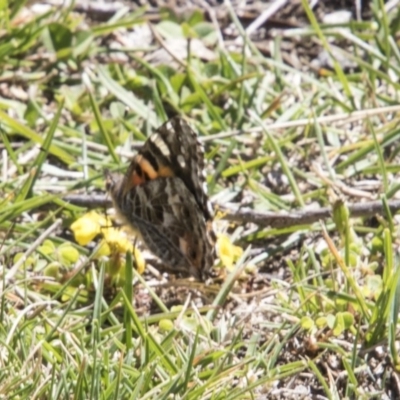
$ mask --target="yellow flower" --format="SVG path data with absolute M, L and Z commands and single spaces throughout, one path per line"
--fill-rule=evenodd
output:
M 240 257 L 243 253 L 243 249 L 241 247 L 233 245 L 228 236 L 220 234 L 222 235 L 218 235 L 218 239 L 217 244 L 218 251 L 221 262 L 227 269 L 232 269 L 234 264 Z
M 109 227 L 111 228 L 103 229 L 103 236 L 106 241 L 113 251 L 121 253 L 125 253 L 129 251 L 133 252 L 133 246 L 131 242 L 127 238 L 125 233 L 119 229 Z
M 102 234 L 104 239 L 101 244 L 98 255 L 111 256 L 114 260 L 118 259 L 118 263 L 122 262 L 119 258 L 125 255 L 127 251 L 131 252 L 136 262 L 137 269 L 139 273 L 143 273 L 145 266 L 145 261 L 140 251 L 133 246 L 131 241 L 127 236 L 125 232 L 120 229 L 113 228 L 111 221 L 109 218 L 99 214 L 95 211 L 90 211 L 74 222 L 71 226 L 75 239 L 80 245 L 84 246 L 91 242 L 97 235 Z
M 125 232 L 119 229 L 111 228 L 107 229 L 103 229 L 103 234 L 104 238 L 110 249 L 110 253 L 115 257 L 119 254 L 125 255 L 127 251 L 131 252 L 136 263 L 136 268 L 141 275 L 145 269 L 145 262 L 141 252 L 136 248 L 132 244 Z
M 104 256 L 109 256 L 111 252 L 110 247 L 107 242 L 103 239 L 100 243 L 97 254 L 96 253 L 96 258 L 100 258 Z
M 94 211 L 90 211 L 90 212 L 84 215 L 80 218 L 75 221 L 70 227 L 74 234 L 75 239 L 80 245 L 84 246 L 91 242 L 100 232 L 101 234 L 101 228 L 105 226 L 109 223 L 105 217 L 101 215 Z

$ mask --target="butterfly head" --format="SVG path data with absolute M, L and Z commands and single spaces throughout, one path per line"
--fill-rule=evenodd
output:
M 105 179 L 106 183 L 105 188 L 106 186 L 106 191 L 112 195 L 118 191 L 119 191 L 123 182 L 121 181 L 123 180 L 121 175 L 116 173 L 113 173 L 107 169 L 105 169 L 104 172 Z

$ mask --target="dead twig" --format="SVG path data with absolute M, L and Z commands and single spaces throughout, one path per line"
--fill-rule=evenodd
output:
M 311 224 L 321 220 L 325 220 L 331 218 L 331 208 L 327 207 L 311 210 L 302 210 L 285 213 L 281 212 L 256 212 L 252 210 L 241 209 L 235 210 L 217 204 L 215 205 L 223 214 L 222 219 L 238 223 L 253 223 L 261 227 L 284 228 L 293 226 Z M 112 206 L 111 200 L 106 195 L 69 195 L 63 198 L 63 200 L 72 204 L 83 207 L 94 208 L 106 208 Z M 359 217 L 368 217 L 385 213 L 383 205 L 381 201 L 370 201 L 364 203 L 348 204 L 350 216 L 354 218 Z M 400 200 L 390 200 L 388 204 L 390 210 L 393 214 L 400 210 Z

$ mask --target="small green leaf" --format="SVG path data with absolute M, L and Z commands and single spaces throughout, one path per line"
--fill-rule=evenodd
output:
M 75 38 L 73 49 L 73 54 L 75 57 L 84 56 L 90 51 L 94 38 L 92 32 L 88 31 L 80 31 L 76 33 Z
M 177 73 L 170 78 L 170 82 L 172 87 L 176 93 L 179 93 L 181 89 L 185 82 L 186 78 L 186 74 L 181 73 Z
M 68 264 L 71 264 L 77 262 L 79 258 L 79 253 L 77 249 L 68 243 L 63 243 L 58 249 L 58 251 L 62 261 Z
M 112 118 L 116 119 L 120 118 L 124 118 L 125 113 L 126 111 L 126 107 L 120 102 L 115 101 L 110 104 L 110 113 L 112 117 Z
M 382 291 L 383 284 L 382 281 L 382 277 L 379 275 L 371 275 L 366 277 L 366 282 L 365 286 L 368 292 L 368 296 L 377 299 Z
M 354 317 L 352 313 L 348 312 L 344 312 L 342 313 L 345 329 L 349 329 L 354 323 Z
M 165 38 L 168 39 L 175 39 L 184 38 L 184 34 L 181 26 L 174 22 L 170 21 L 161 21 L 156 27 L 157 31 Z
M 22 268 L 28 268 L 32 266 L 35 262 L 35 258 L 32 256 L 29 257 L 28 256 L 22 265 Z M 24 258 L 24 253 L 18 253 L 14 256 L 13 260 L 14 264 L 18 262 L 23 256 Z
M 26 120 L 31 127 L 34 127 L 37 121 L 37 120 L 40 116 L 38 109 L 37 109 L 32 101 L 28 101 L 26 109 L 24 115 L 25 120 Z
M 323 327 L 327 326 L 327 318 L 323 316 L 324 317 L 318 317 L 315 322 L 315 325 L 319 328 L 325 328 Z
M 326 318 L 327 323 L 329 328 L 332 329 L 334 328 L 335 322 L 335 316 L 331 314 L 328 314 Z
M 187 22 L 187 23 L 193 27 L 194 26 L 204 22 L 204 15 L 203 11 L 199 9 L 195 9 L 195 10 L 190 17 Z
M 168 332 L 173 330 L 174 329 L 174 325 L 172 321 L 168 319 L 161 319 L 159 322 L 159 327 L 161 331 Z
M 44 276 L 52 277 L 53 278 L 57 281 L 59 281 L 62 277 L 62 275 L 60 271 L 61 268 L 60 263 L 56 262 L 51 262 L 53 263 L 48 264 L 43 271 Z
M 183 308 L 183 306 L 181 305 L 175 305 L 177 306 L 172 306 L 171 308 L 171 312 L 175 313 L 177 312 L 181 312 Z
M 376 254 L 379 252 L 383 252 L 384 248 L 383 245 L 383 241 L 382 237 L 378 236 L 374 236 L 370 243 L 370 247 L 371 251 L 372 254 Z
M 301 327 L 306 330 L 311 330 L 315 325 L 313 319 L 307 316 L 306 316 L 302 318 L 300 322 Z
M 183 23 L 182 25 L 182 29 L 183 33 L 186 38 L 197 38 L 198 36 L 196 32 L 191 26 L 186 23 Z
M 336 336 L 338 336 L 342 334 L 345 329 L 345 325 L 343 315 L 343 313 L 338 313 L 336 316 L 334 325 L 333 330 L 333 334 Z
M 205 22 L 200 22 L 193 27 L 193 29 L 197 34 L 200 38 L 202 38 L 212 34 L 213 35 L 215 34 L 215 30 L 213 25 L 211 23 Z
M 57 22 L 52 22 L 54 23 L 49 24 L 48 29 L 52 47 L 59 57 L 60 58 L 65 58 L 71 53 L 72 49 L 72 40 L 73 36 L 71 31 L 64 25 Z
M 40 252 L 44 254 L 45 255 L 50 255 L 54 253 L 55 251 L 55 247 L 54 243 L 50 240 L 46 239 L 43 243 L 39 248 Z

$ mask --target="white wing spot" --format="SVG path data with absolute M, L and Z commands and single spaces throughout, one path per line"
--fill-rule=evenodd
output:
M 180 168 L 184 168 L 186 167 L 186 163 L 184 158 L 181 154 L 177 156 L 177 160 L 179 164 L 182 167 Z
M 164 156 L 168 157 L 171 155 L 170 151 L 168 147 L 162 138 L 157 134 L 152 134 L 154 135 L 150 136 L 150 140 L 156 145 Z
M 168 121 L 165 126 L 165 128 L 169 131 L 173 131 L 174 129 L 173 125 L 172 125 L 171 121 Z
M 203 182 L 202 187 L 204 193 L 206 194 L 208 193 L 208 189 L 207 184 L 206 182 Z
M 153 142 L 154 143 L 156 143 L 158 141 L 159 137 L 160 136 L 156 133 L 152 134 L 149 138 L 149 140 Z
M 158 144 L 159 148 L 163 155 L 164 155 L 168 157 L 169 157 L 171 153 L 170 152 L 170 151 L 168 147 L 165 143 L 166 142 L 160 141 Z

